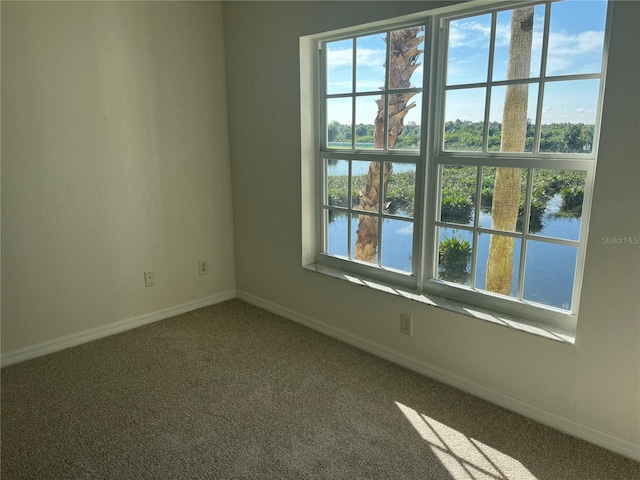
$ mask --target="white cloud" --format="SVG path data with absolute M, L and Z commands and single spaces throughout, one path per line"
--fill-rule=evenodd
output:
M 350 80 L 348 81 L 332 81 L 328 82 L 329 90 L 332 91 L 338 91 L 342 92 L 344 90 L 340 87 L 348 87 L 348 91 L 352 90 L 351 89 L 352 82 Z
M 408 224 L 405 226 L 403 226 L 397 229 L 396 232 L 397 234 L 402 235 L 408 236 L 413 234 L 413 226 L 412 224 Z
M 511 30 L 509 24 L 504 23 L 502 24 L 496 24 L 496 46 L 508 46 L 510 43 Z
M 332 50 L 327 51 L 327 64 L 329 69 L 333 69 L 353 64 L 352 63 L 353 54 L 351 49 L 341 50 Z
M 576 110 L 576 118 L 584 123 L 595 123 L 595 111 L 589 108 L 578 107 Z
M 385 62 L 386 49 L 374 49 L 358 48 L 356 61 L 358 66 L 371 67 L 382 69 Z M 329 50 L 327 53 L 327 64 L 329 69 L 334 69 L 346 66 L 351 66 L 353 59 L 353 53 L 351 49 L 346 49 L 344 50 Z
M 357 48 L 357 55 L 356 62 L 358 66 L 374 67 L 383 68 L 385 62 L 386 50 L 382 49 L 373 49 Z
M 579 55 L 587 53 L 598 53 L 602 51 L 604 35 L 604 31 L 586 31 L 576 34 L 568 34 L 564 32 L 550 32 L 549 39 L 549 53 L 555 55 Z
M 490 34 L 490 25 L 484 25 L 476 21 L 470 20 L 466 20 L 464 21 L 455 21 L 451 22 L 449 32 L 449 48 L 468 47 L 488 47 L 488 41 Z
M 379 80 L 374 79 L 370 80 L 358 80 L 357 85 L 358 91 L 362 91 L 367 90 L 374 91 L 379 89 L 384 86 L 384 80 L 381 75 Z
M 558 74 L 595 72 L 599 71 L 604 37 L 604 31 L 596 31 L 590 30 L 577 33 L 569 33 L 565 31 L 550 31 L 549 36 L 549 43 L 547 65 L 547 74 L 553 75 Z M 490 27 L 475 20 L 451 21 L 449 33 L 449 46 L 450 50 L 463 47 L 474 49 L 478 52 L 487 50 L 490 33 Z M 495 46 L 506 48 L 510 44 L 510 23 L 504 22 L 496 24 Z M 532 54 L 537 62 L 542 48 L 542 26 L 541 21 L 535 21 L 532 45 Z M 450 58 L 450 67 L 453 63 Z
M 549 50 L 547 64 L 547 74 L 579 73 L 586 72 L 598 72 L 600 68 L 601 57 L 603 45 L 604 35 L 604 31 L 588 31 L 575 34 L 570 34 L 563 32 L 550 32 L 549 39 Z

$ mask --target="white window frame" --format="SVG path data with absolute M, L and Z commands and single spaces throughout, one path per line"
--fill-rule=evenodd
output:
M 305 203 L 303 201 L 303 264 L 313 263 L 422 293 L 431 294 L 461 302 L 472 307 L 480 307 L 575 332 L 581 289 L 592 194 L 598 148 L 609 37 L 612 2 L 608 3 L 601 73 L 596 74 L 552 76 L 546 77 L 544 67 L 547 57 L 550 9 L 553 0 L 547 1 L 524 1 L 462 4 L 360 27 L 349 28 L 301 39 L 301 60 L 307 59 L 308 63 L 301 62 L 302 140 L 303 158 L 313 158 L 313 167 L 303 166 L 303 188 L 314 188 L 313 207 L 316 221 L 304 220 Z M 578 246 L 571 312 L 447 283 L 435 278 L 437 263 L 437 240 L 435 234 L 438 224 L 440 180 L 439 166 L 448 164 L 459 165 L 520 167 L 528 169 L 579 170 L 586 172 L 579 241 L 552 239 L 551 243 Z M 454 19 L 495 12 L 491 20 L 494 26 L 497 12 L 525 5 L 536 5 L 546 3 L 542 64 L 539 77 L 526 83 L 538 85 L 536 129 L 533 152 L 522 153 L 480 152 L 446 152 L 439 143 L 444 137 L 445 66 L 447 49 L 445 23 Z M 325 100 L 322 46 L 325 42 L 420 25 L 425 25 L 424 51 L 420 60 L 424 67 L 422 94 L 422 134 L 419 154 L 390 150 L 363 151 L 326 148 L 324 108 L 320 107 Z M 412 273 L 406 274 L 376 265 L 335 257 L 324 252 L 326 235 L 324 231 L 325 191 L 325 160 L 329 158 L 345 160 L 408 161 L 416 164 L 416 181 Z M 538 152 L 544 85 L 550 82 L 598 77 L 600 81 L 592 151 L 588 154 L 563 154 Z M 519 80 L 488 81 L 479 86 L 506 85 L 523 82 Z M 488 99 L 486 100 L 483 148 L 487 147 Z M 530 203 L 531 175 L 528 175 L 526 203 Z M 495 44 L 492 38 L 490 42 L 489 73 Z M 487 230 L 477 226 L 472 228 L 474 235 Z M 532 235 L 527 233 L 515 233 L 523 239 Z M 544 237 L 535 235 L 534 240 L 550 241 Z M 521 247 L 521 267 L 526 253 Z M 523 287 L 520 281 L 519 295 Z
M 378 254 L 378 264 L 374 265 L 356 260 L 337 257 L 324 253 L 327 240 L 324 221 L 325 210 L 329 207 L 325 204 L 326 180 L 325 160 L 332 159 L 339 160 L 377 162 L 387 162 L 412 164 L 416 166 L 416 178 L 423 178 L 425 166 L 426 148 L 426 133 L 423 127 L 419 150 L 387 149 L 387 134 L 384 139 L 384 148 L 380 150 L 367 150 L 328 148 L 327 144 L 325 108 L 319 108 L 317 113 L 316 136 L 318 145 L 316 153 L 316 176 L 319 180 L 316 201 L 316 243 L 318 247 L 316 254 L 317 263 L 341 269 L 348 263 L 349 271 L 416 290 L 417 280 L 416 272 L 420 270 L 420 247 L 422 238 L 424 213 L 419 199 L 423 197 L 423 182 L 416 182 L 414 217 L 410 219 L 377 213 L 378 218 L 396 218 L 414 223 L 413 232 L 412 270 L 410 274 L 381 266 L 381 253 Z M 323 68 L 325 51 L 323 44 L 328 42 L 365 36 L 384 31 L 389 32 L 404 28 L 424 26 L 425 43 L 431 30 L 431 18 L 423 18 L 418 21 L 388 22 L 382 27 L 374 27 L 327 36 L 315 43 L 318 53 L 318 81 L 316 85 L 316 105 L 323 105 L 327 98 L 354 97 L 352 112 L 352 146 L 355 147 L 355 98 L 371 94 L 374 92 L 355 92 L 355 74 L 353 79 L 354 85 L 350 94 L 327 95 L 324 90 L 326 83 L 326 73 Z M 384 95 L 387 103 L 386 112 L 390 94 L 409 91 L 419 91 L 422 95 L 421 118 L 425 118 L 425 97 L 427 91 L 428 80 L 424 77 L 423 86 L 399 90 L 388 88 L 388 70 L 385 81 L 385 88 L 375 91 L 376 95 Z M 430 52 L 425 51 L 419 61 L 424 65 L 430 60 Z M 351 252 L 351 230 L 348 228 L 348 257 Z M 358 211 L 350 206 L 343 211 L 356 215 Z M 381 230 L 383 222 L 379 222 L 378 229 L 379 242 L 382 243 Z M 387 116 L 385 116 L 384 132 L 387 132 Z M 349 200 L 351 197 L 351 186 L 349 181 Z M 356 48 L 353 52 L 355 65 Z M 381 195 L 380 202 L 384 200 Z

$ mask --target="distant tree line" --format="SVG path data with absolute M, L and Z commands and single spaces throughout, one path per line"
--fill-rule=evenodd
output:
M 419 125 L 416 122 L 412 121 L 404 125 L 402 133 L 398 138 L 395 148 L 416 148 L 419 146 L 421 133 Z M 328 126 L 328 142 L 333 143 L 350 143 L 352 139 L 352 130 L 350 125 L 342 124 L 336 121 L 331 121 Z M 374 144 L 374 124 L 356 124 L 355 132 L 357 144 Z
M 594 125 L 581 123 L 554 123 L 541 126 L 540 151 L 556 153 L 580 153 L 591 152 L 594 130 Z M 482 138 L 483 122 L 476 122 L 456 120 L 446 122 L 444 144 L 446 149 L 453 150 L 480 151 L 482 147 Z M 494 121 L 489 123 L 488 134 L 488 151 L 500 151 L 502 124 Z M 532 151 L 535 132 L 535 125 L 528 121 L 525 144 L 525 152 Z
M 595 125 L 580 123 L 553 123 L 541 126 L 540 151 L 556 153 L 591 153 Z M 446 122 L 445 127 L 444 145 L 446 150 L 480 151 L 482 147 L 482 138 L 483 122 L 476 122 L 456 120 Z M 420 138 L 420 126 L 414 121 L 406 123 L 395 148 L 410 148 L 419 146 Z M 328 143 L 350 143 L 352 139 L 352 126 L 333 121 L 328 124 Z M 500 151 L 502 125 L 498 122 L 490 122 L 488 132 L 488 151 Z M 374 124 L 356 124 L 355 132 L 357 144 L 374 144 Z M 529 121 L 525 143 L 525 151 L 532 151 L 535 131 L 535 126 Z

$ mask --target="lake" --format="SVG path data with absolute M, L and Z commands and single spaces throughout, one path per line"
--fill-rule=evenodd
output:
M 532 238 L 527 243 L 523 296 L 524 300 L 536 302 L 555 307 L 570 310 L 577 257 L 577 247 L 568 246 L 539 241 Z M 379 252 L 382 266 L 408 272 L 411 270 L 413 231 L 413 223 L 409 221 L 384 218 L 382 228 L 382 245 Z M 542 219 L 542 229 L 532 236 L 543 236 L 573 240 L 579 240 L 581 219 L 564 215 L 560 212 L 561 199 L 558 194 L 549 201 Z M 328 228 L 328 254 L 347 257 L 348 253 L 347 247 L 349 222 L 345 215 L 333 216 Z M 485 289 L 486 266 L 489 250 L 490 234 L 480 233 L 477 242 L 475 281 L 477 289 Z M 439 235 L 440 241 L 453 236 L 467 240 L 473 245 L 472 232 L 457 228 L 440 228 Z M 516 295 L 521 241 L 517 239 L 514 251 L 514 277 L 512 285 L 512 296 Z M 347 175 L 346 162 L 341 161 L 336 164 L 328 166 L 328 175 Z M 367 173 L 369 162 L 353 162 L 352 176 Z M 491 227 L 491 216 L 489 211 L 482 209 L 479 216 L 479 226 L 484 227 Z M 358 224 L 357 218 L 352 218 L 350 225 L 352 239 L 351 244 L 351 251 L 355 251 L 355 241 Z M 394 173 L 416 168 L 413 165 L 394 163 Z M 458 283 L 470 285 L 469 275 Z

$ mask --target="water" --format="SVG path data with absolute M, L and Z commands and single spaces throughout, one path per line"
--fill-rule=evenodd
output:
M 348 175 L 348 163 L 344 160 L 339 160 L 335 163 L 327 165 L 327 176 L 333 176 Z M 370 162 L 368 161 L 352 161 L 352 176 L 358 176 L 368 173 Z M 415 171 L 415 164 L 393 162 L 393 171 L 398 173 L 408 171 Z
M 569 310 L 571 309 L 572 293 L 578 248 L 538 241 L 533 238 L 527 242 L 523 296 L 525 300 Z M 384 219 L 382 229 L 381 266 L 407 272 L 411 272 L 413 235 L 413 222 L 391 219 Z M 557 196 L 550 200 L 542 219 L 542 228 L 534 237 L 544 236 L 572 240 L 579 240 L 581 224 L 580 218 L 564 216 L 560 212 L 561 197 Z M 358 222 L 357 218 L 352 218 L 349 226 L 346 215 L 334 217 L 328 228 L 328 253 L 340 256 L 347 256 L 348 227 L 351 229 L 351 251 L 354 252 Z M 479 234 L 477 246 L 475 280 L 477 289 L 484 289 L 490 238 L 490 234 Z M 440 232 L 440 241 L 455 235 L 468 241 L 473 245 L 473 239 L 471 233 L 462 229 L 442 228 Z M 516 240 L 514 256 L 514 273 L 511 296 L 516 296 L 520 251 L 520 240 Z M 328 166 L 328 175 L 346 175 L 348 171 L 348 163 L 340 160 L 337 164 Z M 352 162 L 352 175 L 356 176 L 367 173 L 369 162 Z M 479 225 L 483 227 L 491 227 L 491 215 L 483 210 L 479 217 Z M 394 163 L 394 172 L 406 171 L 415 169 L 415 165 Z M 468 276 L 456 282 L 469 285 L 471 280 Z

